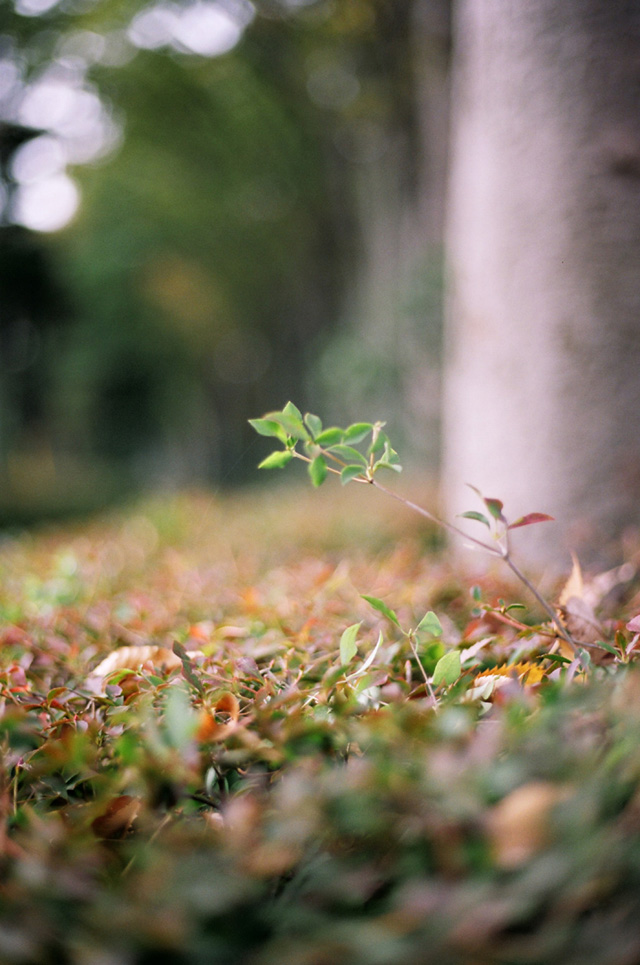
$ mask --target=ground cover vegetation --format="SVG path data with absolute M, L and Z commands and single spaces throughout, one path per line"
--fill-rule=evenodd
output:
M 435 523 L 411 508 L 430 501 L 409 482 L 402 503 L 360 483 L 399 462 L 379 423 L 335 430 L 290 406 L 253 424 L 282 443 L 285 463 L 304 458 L 316 485 L 335 467 L 350 484 L 306 492 L 299 484 L 232 497 L 188 496 L 148 501 L 81 527 L 6 538 L 0 549 L 0 736 L 4 764 L 0 792 L 0 961 L 86 965 L 326 963 L 633 963 L 639 961 L 640 862 L 640 675 L 633 664 L 640 635 L 640 585 L 635 554 L 614 570 L 584 577 L 577 563 L 561 584 L 535 596 L 507 564 L 503 508 L 493 496 L 470 514 L 495 550 L 475 584 L 455 573 Z

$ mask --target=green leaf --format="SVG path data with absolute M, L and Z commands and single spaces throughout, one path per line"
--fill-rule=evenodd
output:
M 293 458 L 293 452 L 289 451 L 275 451 L 265 458 L 257 467 L 261 469 L 283 469 Z
M 387 440 L 384 447 L 384 453 L 382 459 L 382 461 L 387 463 L 392 466 L 399 464 L 399 456 L 396 450 L 391 447 Z
M 261 418 L 259 419 L 252 419 L 248 420 L 249 424 L 253 427 L 256 432 L 263 436 L 278 438 L 281 442 L 286 442 L 286 434 L 282 427 L 277 422 L 270 420 Z
M 432 674 L 438 662 L 446 652 L 446 649 L 440 638 L 431 638 L 433 639 L 420 644 L 419 653 L 419 660 L 427 673 Z
M 375 455 L 384 450 L 385 444 L 389 441 L 387 436 L 384 432 L 380 432 L 377 437 L 372 442 L 367 451 L 369 455 Z
M 363 467 L 359 465 L 347 465 L 341 472 L 341 483 L 344 485 L 356 477 L 363 475 Z
M 442 684 L 449 686 L 454 683 L 459 677 L 461 673 L 461 660 L 459 651 L 453 650 L 447 653 L 440 659 L 436 665 L 433 676 L 433 684 L 435 688 Z
M 434 636 L 438 637 L 442 634 L 443 630 L 442 626 L 436 614 L 432 611 L 428 611 L 423 617 L 417 627 L 417 631 L 427 632 Z
M 302 414 L 300 410 L 289 400 L 282 411 L 284 415 L 290 416 L 294 418 L 299 421 L 302 421 Z
M 318 487 L 325 481 L 327 474 L 327 465 L 325 459 L 322 455 L 318 455 L 309 465 L 308 470 L 313 486 Z
M 340 644 L 340 656 L 341 664 L 345 665 L 349 664 L 357 652 L 356 638 L 361 625 L 361 622 L 348 626 L 341 635 Z
M 125 730 L 116 740 L 114 749 L 116 757 L 120 759 L 121 763 L 127 766 L 134 764 L 139 759 L 141 747 L 138 737 L 133 730 Z
M 358 463 L 365 468 L 367 467 L 367 459 L 357 450 L 349 446 L 343 445 L 333 445 L 328 447 L 331 453 L 338 456 L 343 459 L 347 460 L 349 464 L 354 464 Z
M 544 658 L 554 662 L 562 664 L 569 665 L 571 662 L 570 658 L 564 656 L 556 653 L 547 653 Z
M 321 432 L 315 439 L 317 444 L 326 448 L 335 444 L 342 442 L 344 435 L 344 430 L 337 427 L 331 427 Z
M 505 520 L 502 512 L 503 508 L 503 503 L 501 500 L 492 498 L 485 498 L 484 501 L 489 512 L 496 520 Z
M 192 660 L 184 646 L 175 640 L 172 648 L 174 653 L 178 656 L 182 663 L 183 676 L 194 688 L 201 696 L 204 694 L 203 684 L 196 673 Z
M 386 469 L 391 470 L 397 473 L 402 472 L 402 466 L 398 463 L 390 463 L 384 460 L 379 460 L 374 466 L 374 472 L 376 472 L 380 469 Z
M 191 705 L 189 696 L 181 686 L 173 686 L 169 688 L 165 706 L 164 723 L 171 746 L 182 752 L 186 751 L 194 736 L 197 726 L 197 717 Z
M 363 440 L 373 429 L 373 425 L 369 423 L 356 423 L 347 427 L 344 433 L 344 441 L 353 444 L 357 444 Z
M 468 488 L 472 489 L 484 503 L 491 516 L 498 520 L 505 521 L 502 511 L 503 509 L 503 505 L 502 501 L 498 499 L 485 497 L 482 493 L 476 486 L 467 483 Z
M 280 425 L 288 435 L 300 440 L 309 440 L 309 433 L 303 424 L 302 419 L 283 411 L 284 412 L 271 412 L 264 416 L 265 420 L 274 422 Z
M 128 668 L 123 668 L 123 669 L 115 671 L 107 675 L 106 679 L 110 685 L 117 685 L 123 679 L 127 676 L 136 674 L 135 670 Z
M 400 628 L 400 624 L 398 618 L 395 612 L 388 607 L 383 601 L 378 598 L 371 596 L 363 595 L 362 598 L 370 604 L 375 609 L 381 613 Z
M 620 655 L 619 651 L 612 645 L 602 640 L 598 640 L 595 645 L 600 648 L 613 655 L 619 657 Z
M 374 676 L 369 674 L 365 674 L 356 678 L 356 682 L 354 688 L 355 695 L 359 695 L 373 686 Z
M 490 523 L 486 516 L 480 512 L 474 511 L 467 511 L 458 515 L 462 518 L 465 518 L 477 521 L 482 523 L 490 529 Z
M 304 417 L 305 422 L 314 439 L 322 432 L 322 422 L 319 417 L 310 413 L 306 413 Z

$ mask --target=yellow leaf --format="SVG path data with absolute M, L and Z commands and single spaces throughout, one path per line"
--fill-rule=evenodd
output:
M 541 666 L 530 662 L 520 662 L 511 664 L 506 664 L 491 668 L 481 672 L 474 677 L 471 687 L 466 693 L 466 699 L 470 700 L 477 699 L 490 700 L 496 690 L 505 685 L 511 680 L 516 680 L 521 686 L 536 686 L 544 677 L 546 672 Z

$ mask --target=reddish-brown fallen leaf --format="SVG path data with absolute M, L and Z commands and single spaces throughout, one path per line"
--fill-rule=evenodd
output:
M 235 695 L 230 692 L 223 692 L 212 708 L 201 711 L 196 737 L 200 741 L 223 740 L 237 729 L 240 708 L 238 700 Z M 229 718 L 224 721 L 216 720 L 216 715 L 225 715 Z
M 128 834 L 141 808 L 141 801 L 137 798 L 127 795 L 123 795 L 115 798 L 110 802 L 105 811 L 94 820 L 91 826 L 96 836 L 105 839 L 122 839 Z

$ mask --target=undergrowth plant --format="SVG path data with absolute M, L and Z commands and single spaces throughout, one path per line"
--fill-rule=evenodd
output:
M 533 511 L 510 522 L 505 515 L 502 500 L 485 496 L 474 486 L 470 486 L 484 504 L 484 511 L 470 510 L 461 514 L 462 518 L 474 520 L 488 529 L 488 538 L 482 539 L 470 535 L 459 527 L 382 484 L 379 478 L 380 471 L 402 472 L 400 460 L 384 429 L 385 422 L 356 422 L 344 428 L 333 426 L 325 428 L 317 415 L 301 412 L 291 401 L 282 410 L 269 412 L 261 418 L 248 420 L 258 434 L 278 440 L 283 447 L 268 455 L 258 466 L 263 469 L 283 469 L 295 459 L 306 462 L 310 479 L 314 487 L 322 485 L 329 475 L 339 476 L 342 485 L 353 483 L 371 486 L 446 531 L 460 537 L 492 556 L 499 558 L 526 588 L 549 618 L 553 627 L 553 637 L 562 639 L 572 654 L 567 673 L 570 680 L 577 671 L 588 671 L 592 662 L 587 649 L 609 652 L 617 659 L 620 655 L 614 646 L 602 640 L 595 642 L 575 638 L 552 604 L 546 599 L 513 559 L 510 538 L 511 530 L 552 520 L 550 515 Z M 461 670 L 459 653 L 453 651 L 444 655 L 429 678 L 418 656 L 416 645 L 418 632 L 428 627 L 433 635 L 441 633 L 435 625 L 437 617 L 429 611 L 415 630 L 402 631 L 409 642 L 432 700 L 436 704 L 434 688 L 443 683 L 451 684 L 459 677 Z M 401 630 L 396 613 L 376 597 L 363 597 Z M 353 626 L 344 633 L 355 632 Z
M 0 547 L 0 957 L 1 965 L 122 965 L 272 965 L 329 962 L 333 965 L 399 965 L 483 962 L 487 965 L 628 965 L 640 961 L 640 762 L 640 668 L 631 666 L 640 651 L 640 582 L 637 561 L 584 580 L 576 567 L 557 601 L 564 627 L 584 664 L 554 623 L 521 617 L 522 604 L 495 600 L 502 587 L 493 574 L 469 595 L 454 574 L 410 539 L 379 554 L 377 538 L 351 552 L 353 514 L 339 518 L 341 561 L 334 558 L 335 539 L 316 525 L 304 495 L 285 516 L 270 496 L 216 498 L 193 495 L 150 503 L 75 531 L 7 540 Z M 328 430 L 290 406 L 256 424 L 283 445 L 267 464 L 306 460 L 315 483 L 333 474 L 380 489 L 381 468 L 399 464 L 380 423 Z M 510 560 L 509 525 L 499 501 L 486 499 L 470 518 L 487 531 L 485 544 Z M 365 595 L 376 616 L 368 621 L 353 586 L 366 586 L 373 566 L 380 586 L 403 587 L 400 602 Z

